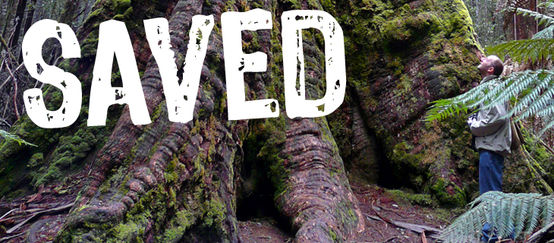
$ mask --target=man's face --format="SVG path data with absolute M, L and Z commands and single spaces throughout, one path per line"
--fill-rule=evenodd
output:
M 492 65 L 492 60 L 489 58 L 484 56 L 480 58 L 481 63 L 478 66 L 478 68 L 482 75 L 484 76 L 492 74 L 494 70 L 494 68 Z

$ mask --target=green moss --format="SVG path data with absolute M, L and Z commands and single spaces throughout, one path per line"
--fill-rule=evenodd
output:
M 60 180 L 65 173 L 61 172 L 74 169 L 78 169 L 88 154 L 95 146 L 98 140 L 97 137 L 98 133 L 95 128 L 88 128 L 84 126 L 73 135 L 64 136 L 60 137 L 60 142 L 54 151 L 50 159 L 51 163 L 39 169 L 38 172 L 33 175 L 33 184 L 37 187 L 40 185 L 53 181 Z
M 467 198 L 463 190 L 456 185 L 445 180 L 440 178 L 430 187 L 431 191 L 436 199 L 441 205 L 449 207 L 461 207 L 465 206 L 468 202 Z
M 205 210 L 204 220 L 203 224 L 206 226 L 220 225 L 223 221 L 225 217 L 226 212 L 225 207 L 221 199 L 213 199 L 208 201 L 204 202 L 204 206 Z
M 94 31 L 89 34 L 85 40 L 81 42 L 81 54 L 83 58 L 92 57 L 96 55 L 96 49 L 98 41 L 98 31 Z M 99 11 L 101 10 L 97 10 L 95 11 Z
M 98 40 L 99 26 L 101 22 L 111 19 L 121 21 L 125 21 L 128 29 L 137 28 L 136 20 L 133 19 L 134 12 L 131 0 L 106 0 L 102 1 L 97 1 L 95 4 L 94 9 L 88 16 L 83 25 L 92 27 L 92 31 L 87 35 L 85 39 L 81 44 L 81 53 L 83 58 L 92 57 L 96 55 L 96 51 Z
M 178 242 L 182 238 L 184 234 L 196 221 L 196 216 L 188 210 L 181 210 L 176 213 L 174 221 L 175 227 L 171 227 L 165 230 L 163 237 L 163 242 Z
M 40 152 L 32 155 L 28 162 L 27 167 L 31 168 L 35 168 L 41 166 L 43 163 L 44 157 L 43 153 L 41 153 Z
M 329 235 L 334 242 L 337 242 L 338 238 L 337 239 L 337 234 L 333 231 L 335 230 L 330 229 L 329 231 Z
M 435 206 L 436 204 L 433 200 L 430 194 L 416 194 L 407 192 L 400 190 L 387 190 L 387 193 L 391 194 L 393 198 L 396 202 L 401 202 L 418 205 L 425 206 Z
M 323 9 L 330 10 L 334 10 L 336 6 L 334 0 L 321 0 L 320 2 L 323 8 Z M 332 14 L 330 15 L 336 16 L 335 11 L 329 13 Z
M 420 163 L 422 160 L 422 154 L 416 154 L 409 152 L 413 149 L 413 145 L 411 145 L 406 142 L 402 142 L 393 146 L 393 148 L 390 157 L 393 163 L 400 163 L 411 168 L 416 168 L 420 167 Z
M 413 2 L 401 1 L 355 0 L 344 2 L 335 2 L 335 9 L 327 9 L 336 12 L 337 19 L 345 31 L 345 48 L 350 51 L 347 54 L 347 71 L 349 83 L 362 99 L 362 112 L 367 112 L 366 123 L 376 134 L 376 138 L 384 147 L 387 161 L 379 168 L 389 170 L 393 174 L 395 183 L 401 184 L 419 193 L 435 193 L 444 192 L 434 183 L 439 178 L 450 178 L 443 179 L 450 191 L 447 195 L 433 195 L 448 204 L 464 205 L 453 201 L 462 200 L 466 192 L 474 191 L 473 177 L 476 170 L 473 161 L 476 157 L 469 147 L 470 136 L 458 124 L 458 120 L 444 127 L 434 126 L 424 128 L 417 119 L 422 116 L 421 104 L 459 92 L 471 82 L 480 79 L 475 66 L 478 62 L 474 52 L 481 49 L 474 37 L 472 23 L 464 4 L 461 0 L 449 1 L 423 1 Z M 388 107 L 392 104 L 395 109 L 391 111 L 400 117 L 390 116 L 380 110 L 384 106 Z M 403 120 L 390 128 L 388 121 Z M 348 134 L 347 130 L 334 129 L 335 132 Z M 360 164 L 359 160 L 350 162 Z M 413 92 L 417 88 L 419 92 Z
M 291 4 L 292 4 L 293 8 L 298 9 L 302 9 L 301 3 L 297 0 L 287 0 L 284 2 L 287 2 Z
M 137 218 L 136 221 L 131 221 L 126 224 L 121 224 L 116 226 L 115 231 L 116 238 L 119 240 L 129 242 L 144 242 L 140 236 L 144 233 L 144 227 L 148 222 L 149 212 L 144 212 L 143 217 Z
M 162 228 L 161 223 L 166 215 L 167 211 L 172 209 L 167 207 L 167 203 L 169 196 L 167 192 L 161 184 L 153 189 L 144 194 L 139 200 L 127 213 L 124 220 L 118 224 L 114 225 L 113 229 L 109 231 L 109 234 L 121 241 L 142 241 L 144 233 L 144 230 L 150 222 L 155 222 L 154 230 L 158 231 Z
M 189 150 L 188 146 L 196 146 L 189 144 L 184 144 L 168 164 L 164 173 L 165 182 L 149 190 L 144 194 L 140 198 L 126 214 L 122 221 L 114 223 L 113 230 L 109 230 L 105 237 L 110 238 L 114 237 L 120 241 L 141 241 L 144 237 L 144 230 L 148 224 L 153 232 L 158 232 L 157 240 L 165 242 L 177 242 L 193 227 L 200 227 L 199 231 L 208 231 L 218 235 L 224 235 L 228 233 L 222 231 L 224 221 L 227 217 L 227 206 L 218 195 L 217 189 L 220 183 L 213 174 L 211 157 L 215 157 L 216 147 L 212 146 L 205 152 L 201 147 L 196 157 L 192 158 L 192 168 L 186 168 L 184 164 L 179 162 L 177 155 Z M 212 141 L 211 144 L 215 144 L 216 134 L 209 134 L 208 131 L 215 131 L 214 127 L 215 118 L 211 118 L 210 121 L 196 120 L 196 129 L 191 130 L 191 137 L 199 133 L 208 141 Z M 181 182 L 183 173 L 192 173 L 180 190 L 176 191 L 175 185 Z M 121 179 L 114 178 L 119 174 L 126 175 L 124 170 L 115 174 L 111 180 L 103 184 L 108 184 L 107 188 L 111 188 L 112 181 L 122 184 Z
M 273 120 L 266 120 L 266 122 L 258 126 L 258 130 L 254 132 L 251 136 L 255 136 L 256 141 L 257 140 L 261 142 L 258 144 L 264 144 L 257 155 L 258 161 L 264 161 L 270 165 L 270 178 L 275 190 L 275 197 L 277 197 L 285 192 L 287 187 L 285 178 L 286 179 L 289 173 L 284 164 L 284 158 L 279 155 L 282 147 L 284 146 L 286 138 L 284 126 L 284 118 L 280 118 L 279 121 Z

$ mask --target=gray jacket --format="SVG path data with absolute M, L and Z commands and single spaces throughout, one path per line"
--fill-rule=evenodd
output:
M 511 143 L 511 135 L 510 118 L 501 118 L 507 114 L 508 104 L 500 104 L 485 110 L 479 110 L 475 117 L 471 117 L 468 121 L 471 132 L 475 136 L 475 147 L 478 149 L 483 149 L 496 152 L 505 156 L 511 153 L 510 149 Z M 482 84 L 498 76 L 491 75 L 484 78 L 481 82 Z

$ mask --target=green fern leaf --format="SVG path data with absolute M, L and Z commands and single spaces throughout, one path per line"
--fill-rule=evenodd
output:
M 510 117 L 515 113 L 519 113 L 520 112 L 525 108 L 529 106 L 531 102 L 537 99 L 542 91 L 546 88 L 547 88 L 550 83 L 552 79 L 552 75 L 547 75 L 547 77 L 541 81 L 538 81 L 535 88 L 520 100 L 508 114 L 507 116 Z
M 550 223 L 548 222 L 552 222 L 553 221 L 554 211 L 554 201 L 550 200 L 548 200 L 544 203 L 546 204 L 544 209 L 543 210 L 543 215 L 544 221 L 542 226 L 544 227 Z
M 554 18 L 550 16 L 534 11 L 522 8 L 518 8 L 516 9 L 516 13 L 517 13 L 524 16 L 529 16 L 534 18 L 540 23 L 538 24 L 543 24 L 547 26 L 549 26 L 554 25 Z
M 554 10 L 554 1 L 550 0 L 547 0 L 542 2 L 537 5 L 538 8 L 545 8 L 550 10 Z
M 539 220 L 540 213 L 541 209 L 540 211 L 541 202 L 537 200 L 535 200 L 530 206 L 529 212 L 531 212 L 529 216 L 529 222 L 527 223 L 527 227 L 525 231 L 525 234 L 531 234 L 537 225 Z
M 543 110 L 554 97 L 554 85 L 553 85 L 548 89 L 540 96 L 530 104 L 526 111 L 522 113 L 522 114 L 518 116 L 517 121 L 524 119 L 538 113 L 538 112 Z
M 554 39 L 551 38 L 547 39 L 538 38 L 536 39 L 528 39 L 511 41 L 493 46 L 487 47 L 486 49 L 488 53 L 503 57 L 507 55 L 511 57 L 515 61 L 520 62 L 529 61 L 533 63 L 538 62 L 536 61 L 551 59 L 554 54 Z
M 543 226 L 551 222 L 554 211 L 554 196 L 543 196 L 533 193 L 520 194 L 506 193 L 492 191 L 484 194 L 473 201 L 470 205 L 471 209 L 454 220 L 455 221 L 440 233 L 439 238 L 447 242 L 468 242 L 474 239 L 478 239 L 480 235 L 479 233 L 483 224 L 487 222 L 493 226 L 498 236 L 505 238 L 509 237 L 513 234 L 517 239 L 523 239 L 524 235 L 533 232 L 541 221 Z
M 0 137 L 2 137 L 9 141 L 9 140 L 17 142 L 19 145 L 23 145 L 22 144 L 36 147 L 36 145 L 28 142 L 20 138 L 19 136 L 15 135 L 3 130 L 0 130 Z
M 554 99 L 554 71 L 550 70 L 539 70 L 535 71 L 530 70 L 522 72 L 517 72 L 511 75 L 505 77 L 503 81 L 499 79 L 490 81 L 482 84 L 474 88 L 463 94 L 450 98 L 433 101 L 425 119 L 428 123 L 435 120 L 441 121 L 448 118 L 462 113 L 466 113 L 471 108 L 487 109 L 498 104 L 503 104 L 511 100 L 515 100 L 519 99 L 514 107 L 508 110 L 506 117 L 516 116 L 516 120 L 520 120 L 532 116 L 537 115 L 544 118 L 548 118 L 553 116 L 552 100 Z M 551 129 L 554 125 L 550 123 L 546 125 L 546 129 Z

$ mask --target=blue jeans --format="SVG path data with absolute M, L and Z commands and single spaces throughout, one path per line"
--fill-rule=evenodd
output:
M 479 184 L 480 194 L 483 194 L 489 191 L 502 191 L 502 176 L 504 164 L 504 157 L 501 155 L 491 151 L 482 149 L 478 151 L 480 156 L 479 167 Z
M 481 195 L 489 191 L 502 191 L 502 177 L 504 158 L 503 156 L 491 151 L 482 149 L 478 151 L 480 156 L 479 167 L 479 187 Z M 494 228 L 489 223 L 485 223 L 482 229 L 482 233 L 481 242 L 494 242 L 498 239 L 496 235 L 496 231 L 492 229 Z M 513 235 L 511 238 L 514 239 Z

